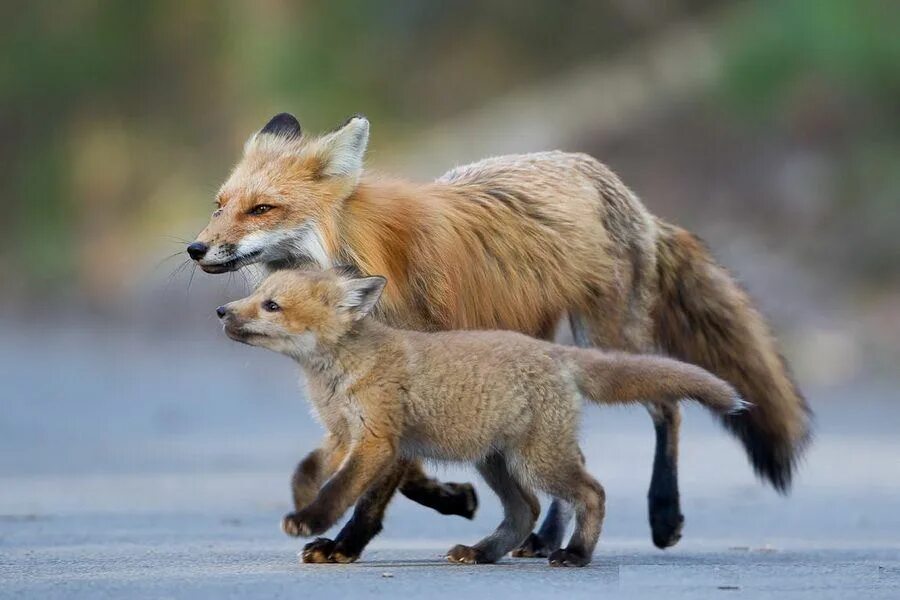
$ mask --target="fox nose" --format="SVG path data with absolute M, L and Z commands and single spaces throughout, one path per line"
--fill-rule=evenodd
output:
M 219 306 L 216 310 L 216 314 L 220 319 L 225 317 L 228 314 L 229 310 L 224 306 Z
M 209 248 L 205 243 L 199 242 L 194 242 L 187 246 L 187 252 L 193 260 L 199 260 L 203 258 L 206 254 Z

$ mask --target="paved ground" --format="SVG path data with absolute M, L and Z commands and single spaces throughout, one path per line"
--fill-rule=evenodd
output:
M 682 543 L 665 553 L 651 547 L 644 512 L 652 446 L 649 419 L 639 410 L 590 410 L 583 429 L 588 465 L 606 486 L 609 496 L 606 526 L 593 565 L 583 570 L 552 570 L 541 561 L 507 559 L 495 566 L 464 567 L 444 563 L 439 556 L 454 543 L 475 541 L 499 522 L 499 506 L 481 484 L 483 505 L 474 522 L 439 516 L 400 498 L 392 506 L 384 534 L 358 564 L 347 566 L 303 566 L 295 558 L 301 544 L 278 531 L 278 520 L 288 506 L 287 480 L 295 460 L 315 444 L 320 434 L 296 388 L 296 374 L 288 361 L 222 340 L 212 322 L 208 332 L 142 331 L 84 325 L 75 328 L 37 327 L 25 332 L 3 322 L 0 346 L 0 597 L 130 597 L 217 598 L 247 595 L 278 597 L 329 591 L 337 597 L 503 597 L 593 596 L 616 591 L 629 597 L 704 598 L 718 594 L 781 598 L 899 598 L 900 592 L 900 394 L 897 383 L 868 377 L 839 388 L 807 389 L 818 416 L 817 438 L 792 496 L 783 499 L 754 480 L 737 445 L 699 409 L 686 411 L 681 478 L 687 525 Z M 475 478 L 469 470 L 442 467 L 434 469 L 445 479 Z

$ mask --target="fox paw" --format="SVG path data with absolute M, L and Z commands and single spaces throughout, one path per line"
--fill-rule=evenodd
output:
M 552 553 L 550 549 L 536 533 L 531 533 L 521 545 L 510 554 L 514 557 L 533 558 L 537 557 L 542 558 L 546 558 Z
M 473 485 L 468 483 L 447 483 L 446 485 L 453 494 L 455 500 L 449 514 L 455 514 L 470 520 L 474 518 L 478 505 L 478 499 Z
M 548 562 L 551 567 L 583 567 L 590 563 L 591 557 L 565 549 L 558 549 L 550 554 Z
M 339 563 L 343 564 L 355 562 L 359 558 L 359 554 L 353 555 L 344 553 L 341 549 L 339 544 L 332 540 L 320 537 L 305 545 L 301 554 L 302 563 Z
M 319 514 L 315 511 L 304 509 L 304 510 L 287 514 L 283 517 L 281 525 L 283 531 L 287 534 L 294 537 L 306 537 L 322 533 L 328 529 L 332 523 L 324 516 Z
M 685 519 L 680 510 L 677 499 L 673 500 L 654 500 L 650 502 L 650 522 L 653 542 L 658 548 L 663 549 L 673 546 L 681 539 Z
M 484 555 L 482 551 L 476 548 L 463 545 L 456 545 L 447 552 L 446 558 L 451 562 L 466 564 L 476 564 L 493 563 L 495 561 Z

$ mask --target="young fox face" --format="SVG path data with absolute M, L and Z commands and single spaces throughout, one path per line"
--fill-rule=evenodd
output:
M 219 307 L 216 312 L 223 321 L 226 334 L 232 339 L 251 345 L 258 346 L 299 358 L 309 353 L 319 342 L 334 343 L 350 329 L 355 322 L 370 312 L 381 294 L 386 281 L 383 277 L 346 278 L 339 269 L 322 272 L 304 272 L 293 270 L 281 270 L 270 275 L 250 297 Z
M 324 267 L 331 266 L 327 246 L 331 243 L 323 237 L 322 224 L 330 221 L 335 210 L 357 185 L 368 140 L 369 122 L 363 117 L 354 117 L 338 130 L 319 137 L 304 136 L 295 117 L 280 113 L 246 143 L 243 157 L 216 195 L 216 207 L 207 226 L 188 248 L 188 253 L 207 273 L 219 273 L 237 270 L 243 266 L 259 262 L 276 263 L 280 261 L 312 262 Z

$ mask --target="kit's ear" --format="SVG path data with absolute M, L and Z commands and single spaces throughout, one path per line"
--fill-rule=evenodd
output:
M 302 132 L 301 127 L 297 119 L 292 115 L 288 113 L 279 113 L 272 118 L 259 132 L 259 134 L 267 134 L 282 137 L 292 138 L 301 136 Z
M 349 312 L 356 321 L 370 313 L 380 297 L 387 282 L 386 278 L 379 276 L 366 277 L 343 280 L 342 285 L 344 294 L 338 306 Z
M 319 157 L 321 161 L 321 169 L 320 173 L 324 176 L 338 176 L 358 178 L 362 172 L 364 155 L 367 147 L 369 135 L 369 122 L 363 115 L 357 115 L 350 118 L 342 127 L 322 137 L 320 141 Z

